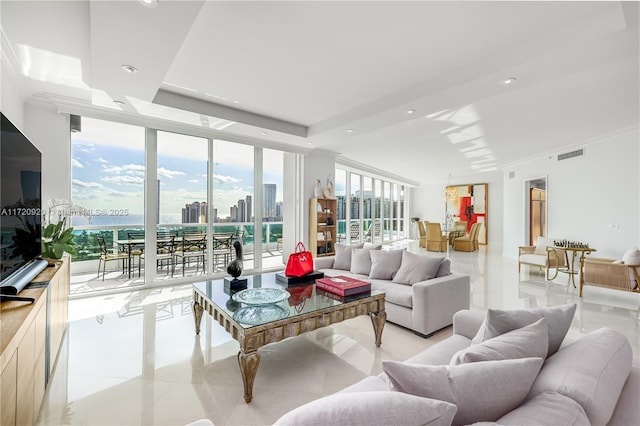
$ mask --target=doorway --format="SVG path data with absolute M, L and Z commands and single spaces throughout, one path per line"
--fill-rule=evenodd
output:
M 526 212 L 527 234 L 527 238 L 529 245 L 536 245 L 537 241 L 540 236 L 547 236 L 547 185 L 546 178 L 541 178 L 532 180 L 526 182 L 527 206 Z

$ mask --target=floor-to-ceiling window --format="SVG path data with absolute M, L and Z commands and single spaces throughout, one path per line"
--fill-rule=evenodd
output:
M 284 181 L 283 177 L 284 153 L 281 151 L 269 149 L 263 149 L 263 177 L 262 206 L 254 209 L 256 215 L 260 214 L 262 221 L 262 239 L 263 243 L 262 256 L 262 269 L 268 269 L 282 267 L 283 222 L 284 203 L 283 205 L 284 196 L 283 189 Z
M 72 200 L 52 200 L 53 204 L 66 204 L 70 202 L 90 211 L 90 218 L 77 214 L 78 209 L 68 209 L 77 247 L 73 260 L 77 271 L 87 274 L 72 280 L 71 293 L 75 294 L 105 289 L 103 277 L 122 276 L 126 278 L 115 284 L 109 281 L 109 288 L 144 284 L 143 271 L 139 278 L 137 266 L 140 261 L 141 247 L 118 243 L 128 238 L 128 234 L 143 231 L 144 219 L 145 132 L 143 127 L 82 117 L 82 131 L 71 133 L 71 153 L 72 173 L 71 188 Z M 121 261 L 110 261 L 105 265 L 98 261 L 103 253 L 116 253 L 127 250 L 131 257 L 125 261 L 125 274 L 121 274 L 123 266 Z M 99 263 L 105 271 L 98 274 Z M 98 278 L 89 282 L 85 281 L 87 277 Z M 85 267 L 76 267 L 82 261 Z
M 253 269 L 255 257 L 255 239 L 254 212 L 258 211 L 254 205 L 254 147 L 233 142 L 218 140 L 214 140 L 213 147 L 213 156 L 214 160 L 213 169 L 213 209 L 215 220 L 214 233 L 224 235 L 231 233 L 235 238 L 243 243 L 244 269 Z
M 336 176 L 336 197 L 338 201 L 338 234 L 341 241 L 358 242 L 379 242 L 396 240 L 408 237 L 405 214 L 406 210 L 406 185 L 388 180 L 373 177 L 366 174 L 352 171 L 338 167 L 335 172 Z M 341 223 L 345 224 L 344 228 L 340 227 Z

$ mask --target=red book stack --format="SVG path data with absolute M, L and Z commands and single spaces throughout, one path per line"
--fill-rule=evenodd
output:
M 335 277 L 327 277 L 316 280 L 316 287 L 328 292 L 342 296 L 348 296 L 370 291 L 372 285 L 368 282 L 344 276 L 337 276 Z

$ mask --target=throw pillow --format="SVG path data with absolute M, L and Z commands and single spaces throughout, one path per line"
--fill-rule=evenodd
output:
M 549 425 L 580 426 L 591 424 L 584 410 L 580 404 L 572 399 L 566 396 L 556 392 L 543 392 L 514 410 L 499 419 L 498 424 L 505 426 L 545 426 Z
M 438 271 L 435 278 L 451 275 L 451 260 L 447 258 L 445 258 L 440 265 Z
M 418 282 L 434 278 L 435 277 L 444 258 L 442 257 L 433 257 L 411 253 L 405 250 L 402 253 L 401 265 L 393 279 L 393 283 L 406 284 L 411 285 Z
M 370 251 L 370 254 L 372 263 L 369 278 L 376 279 L 390 280 L 394 277 L 401 265 L 403 250 L 396 250 L 384 251 Z
M 363 243 L 360 244 L 358 244 L 347 246 L 340 244 L 335 245 L 336 252 L 333 265 L 333 269 L 350 270 L 351 264 L 352 251 L 357 248 L 363 248 Z
M 358 249 L 353 249 L 351 255 L 351 263 L 350 272 L 356 274 L 369 275 L 371 267 L 370 248 L 360 248 Z
M 456 405 L 458 410 L 453 420 L 453 425 L 465 425 L 480 421 L 494 421 L 520 405 L 526 396 L 543 363 L 543 358 L 527 358 L 523 359 L 479 362 L 452 366 L 413 364 L 391 361 L 383 361 L 383 368 L 388 377 L 390 389 L 414 395 L 446 401 Z
M 559 348 L 570 326 L 574 316 L 576 308 L 576 304 L 567 304 L 552 307 L 527 309 L 523 310 L 497 310 L 489 309 L 484 321 L 475 337 L 472 339 L 472 343 L 480 343 L 486 340 L 533 323 L 542 318 L 546 319 L 548 330 L 548 348 L 547 357 L 553 355 Z
M 625 252 L 622 258 L 622 260 L 624 264 L 633 265 L 640 265 L 640 251 L 637 247 L 633 247 Z
M 540 236 L 538 239 L 535 249 L 534 253 L 540 255 L 545 255 L 546 257 L 547 251 L 547 247 L 553 247 L 554 245 L 554 240 L 550 238 Z
M 390 425 L 422 425 L 449 426 L 456 412 L 456 406 L 446 402 L 399 393 L 386 391 L 368 391 L 366 392 L 344 393 L 334 394 L 311 402 L 294 409 L 277 420 L 274 425 L 306 425 L 310 426 L 341 425 L 351 425 L 360 424 L 385 426 Z
M 543 318 L 532 324 L 495 337 L 457 352 L 451 359 L 450 365 L 454 365 L 473 362 L 537 357 L 545 359 L 548 351 L 548 337 L 546 320 Z

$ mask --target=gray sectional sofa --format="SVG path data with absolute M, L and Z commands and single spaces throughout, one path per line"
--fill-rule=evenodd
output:
M 513 311 L 489 311 L 487 315 L 463 310 L 453 318 L 453 335 L 404 362 L 383 361 L 384 372 L 377 376 L 371 376 L 337 393 L 306 404 L 286 414 L 277 421 L 277 425 L 364 424 L 368 426 L 389 424 L 416 425 L 526 425 L 530 426 L 563 425 L 593 425 L 630 426 L 640 424 L 640 363 L 633 356 L 629 342 L 625 336 L 609 328 L 601 328 L 579 338 L 565 337 L 575 311 L 575 305 L 564 305 L 556 307 Z
M 470 308 L 470 281 L 469 276 L 451 272 L 451 261 L 445 258 L 414 254 L 404 250 L 381 250 L 380 246 L 365 247 L 361 244 L 349 246 L 336 245 L 336 256 L 315 258 L 315 268 L 330 277 L 345 276 L 356 278 L 371 282 L 372 289 L 386 292 L 385 310 L 389 321 L 407 328 L 424 337 L 428 337 L 438 330 L 451 325 L 453 316 L 457 311 Z

